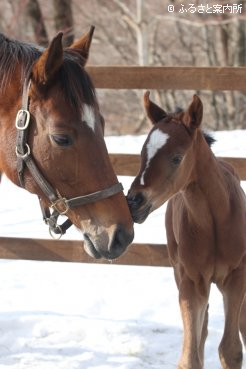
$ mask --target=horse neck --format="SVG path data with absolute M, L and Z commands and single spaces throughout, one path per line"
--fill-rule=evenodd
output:
M 212 152 L 201 131 L 199 129 L 188 154 L 193 163 L 188 181 L 182 192 L 185 202 L 192 213 L 194 213 L 194 219 L 198 214 L 200 219 L 202 213 L 205 220 L 206 213 L 209 213 L 216 217 L 223 217 L 227 212 L 227 208 L 229 211 L 229 201 L 227 183 L 225 182 L 224 175 L 218 161 Z M 223 210 L 221 206 L 217 204 L 223 204 Z M 223 212 L 223 216 L 219 213 Z
M 17 112 L 21 107 L 22 90 L 21 81 L 21 72 L 19 67 L 17 67 L 12 75 L 4 89 L 0 89 L 0 157 L 0 172 L 4 172 L 9 178 L 12 182 L 17 183 L 16 164 L 15 145 L 16 147 L 16 134 L 15 121 Z

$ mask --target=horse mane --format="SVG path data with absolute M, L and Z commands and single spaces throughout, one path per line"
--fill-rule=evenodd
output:
M 207 133 L 203 131 L 202 132 L 204 137 L 206 142 L 207 142 L 208 146 L 211 147 L 216 141 L 216 140 L 212 135 Z
M 33 63 L 41 54 L 41 50 L 33 45 L 26 43 L 12 40 L 8 38 L 4 35 L 0 33 L 0 86 L 1 90 L 5 90 L 8 83 L 15 70 L 17 63 L 21 62 L 21 81 L 23 84 L 24 79 L 31 67 Z
M 64 49 L 64 62 L 58 73 L 57 77 L 59 80 L 66 98 L 72 106 L 81 111 L 84 103 L 94 106 L 97 105 L 97 100 L 95 90 L 91 80 L 89 76 L 81 66 L 81 58 L 77 52 L 75 52 L 71 49 Z M 21 67 L 21 83 L 22 85 L 32 65 L 41 55 L 44 49 L 35 45 L 10 39 L 0 33 L 0 87 L 1 91 L 4 91 L 8 84 L 16 68 L 16 64 L 19 63 Z

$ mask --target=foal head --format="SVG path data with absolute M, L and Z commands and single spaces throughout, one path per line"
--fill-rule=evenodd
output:
M 190 105 L 186 111 L 173 114 L 168 114 L 149 99 L 149 91 L 144 94 L 144 104 L 147 115 L 154 126 L 148 135 L 141 152 L 141 166 L 138 174 L 132 184 L 127 197 L 133 220 L 138 223 L 142 223 L 152 211 L 159 207 L 186 185 L 187 181 L 191 174 L 194 161 L 191 148 L 198 133 L 202 119 L 203 109 L 202 103 L 198 96 L 195 95 Z
M 110 162 L 103 136 L 104 128 L 104 120 L 100 112 L 93 85 L 84 67 L 88 57 L 93 31 L 92 29 L 68 49 L 62 50 L 62 34 L 57 35 L 45 51 L 35 50 L 38 55 L 34 61 L 29 72 L 29 76 L 31 83 L 28 91 L 29 109 L 31 116 L 28 134 L 28 145 L 39 170 L 56 191 L 63 197 L 69 199 L 107 189 L 118 182 Z M 71 209 L 67 213 L 69 218 L 84 234 L 86 251 L 94 257 L 112 259 L 121 255 L 133 238 L 133 225 L 130 213 L 123 192 L 119 192 L 104 199 Z M 14 153 L 10 153 L 10 146 L 14 150 L 16 133 L 12 127 L 13 132 L 9 133 L 7 140 L 8 148 L 5 152 L 0 167 L 14 183 L 19 184 L 16 174 L 16 159 Z M 34 180 L 27 167 L 24 173 L 24 185 L 27 190 L 38 195 L 47 206 L 51 205 Z M 9 116 L 5 120 L 13 124 L 14 118 Z M 20 95 L 16 104 L 19 110 L 21 104 Z M 15 90 L 20 90 L 20 84 Z M 11 81 L 12 85 L 17 82 Z

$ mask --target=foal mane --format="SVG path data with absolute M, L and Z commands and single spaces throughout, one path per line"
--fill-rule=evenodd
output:
M 203 131 L 202 132 L 204 137 L 206 142 L 207 142 L 208 146 L 211 147 L 216 141 L 216 140 L 212 135 L 207 133 Z
M 62 66 L 58 72 L 57 78 L 60 82 L 67 101 L 77 110 L 81 110 L 84 103 L 93 106 L 97 105 L 97 100 L 95 90 L 91 80 L 89 76 L 81 66 L 82 59 L 78 53 L 71 49 L 68 48 L 64 50 L 64 61 Z M 42 47 L 39 47 L 32 44 L 18 41 L 7 38 L 6 36 L 0 33 L 0 88 L 2 92 L 5 90 L 16 68 L 16 66 L 19 62 L 21 69 L 21 85 L 23 85 L 25 79 L 33 64 L 40 56 L 44 50 Z

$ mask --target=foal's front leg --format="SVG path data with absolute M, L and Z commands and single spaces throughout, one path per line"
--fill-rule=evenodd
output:
M 246 286 L 246 273 L 245 266 L 241 265 L 230 274 L 227 279 L 226 282 L 220 289 L 223 295 L 225 315 L 225 326 L 222 340 L 219 347 L 219 353 L 222 366 L 223 369 L 242 369 L 242 360 L 243 356 L 242 351 L 242 345 L 239 334 L 239 325 L 243 328 L 242 324 L 243 320 L 240 321 L 240 317 L 241 307 L 245 310 L 244 301 Z
M 241 308 L 240 319 L 240 330 L 242 337 L 245 349 L 246 349 L 246 292 L 245 294 L 244 301 Z
M 178 369 L 203 369 L 203 361 L 204 345 L 206 337 L 207 327 L 207 315 L 208 303 L 209 287 L 200 289 L 201 285 L 197 285 L 185 275 L 183 275 L 180 280 L 179 286 L 179 302 L 183 321 L 184 333 L 182 353 L 179 363 Z

